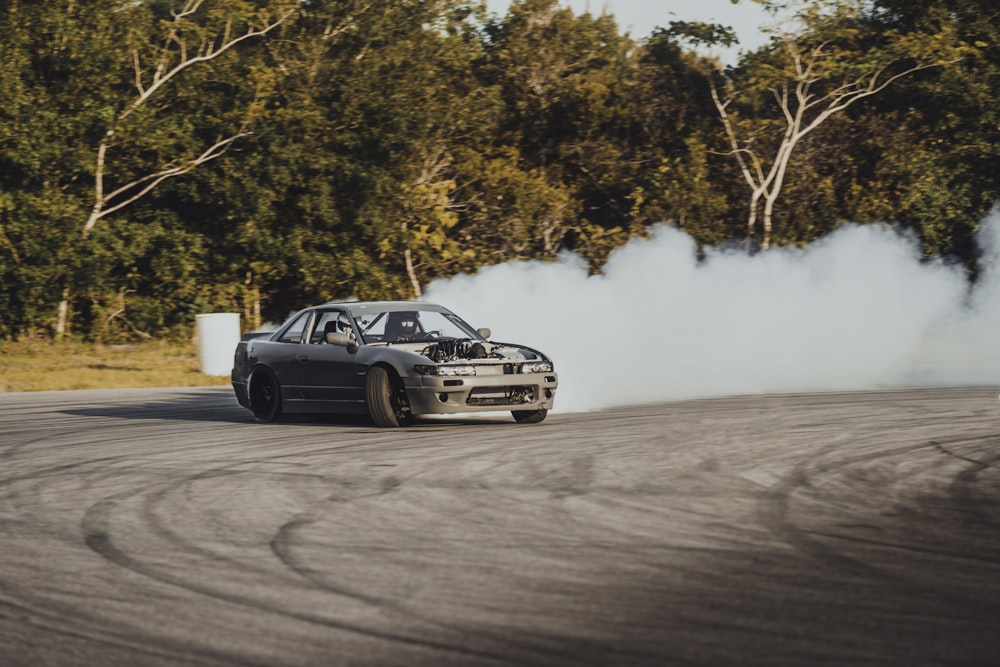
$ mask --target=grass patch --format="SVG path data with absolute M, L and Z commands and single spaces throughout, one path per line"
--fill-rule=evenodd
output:
M 93 389 L 204 386 L 229 386 L 229 376 L 212 376 L 201 373 L 197 350 L 193 344 L 181 344 L 156 341 L 125 345 L 100 345 L 77 343 L 56 343 L 44 341 L 22 341 L 18 342 L 0 342 L 0 392 Z

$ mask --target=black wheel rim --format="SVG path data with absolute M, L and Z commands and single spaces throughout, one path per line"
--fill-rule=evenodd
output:
M 253 386 L 253 406 L 258 413 L 265 414 L 269 413 L 273 407 L 275 399 L 275 388 L 273 383 L 270 378 L 265 376 L 257 380 Z
M 409 416 L 408 403 L 406 398 L 405 389 L 401 386 L 395 386 L 390 389 L 390 404 L 397 418 L 401 423 L 407 420 Z

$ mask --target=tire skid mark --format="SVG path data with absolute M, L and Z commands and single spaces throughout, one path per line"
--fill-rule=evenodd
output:
M 50 478 L 56 478 L 66 476 L 91 466 L 112 462 L 119 462 L 123 460 L 121 456 L 109 456 L 53 466 L 36 470 L 32 473 L 20 474 L 0 479 L 0 487 L 11 486 L 19 482 L 36 482 L 40 484 Z
M 318 520 L 313 516 L 307 515 L 301 515 L 294 518 L 279 527 L 269 544 L 271 550 L 280 562 L 307 581 L 321 589 L 335 595 L 342 596 L 369 605 L 374 608 L 391 609 L 395 611 L 403 611 L 391 600 L 381 596 L 372 596 L 353 588 L 331 584 L 326 577 L 322 577 L 315 569 L 297 560 L 292 553 L 292 549 L 294 542 L 293 534 L 302 527 L 311 525 Z
M 467 641 L 470 637 L 495 643 L 509 653 L 520 651 L 521 655 L 505 658 L 516 664 L 545 664 L 545 658 L 562 663 L 560 647 L 553 644 L 551 635 L 531 628 L 522 628 L 516 637 L 488 627 L 467 628 L 457 622 L 449 622 L 421 612 L 402 597 L 373 596 L 331 581 L 330 577 L 301 561 L 293 553 L 302 542 L 296 538 L 296 532 L 309 529 L 325 517 L 312 514 L 305 514 L 294 517 L 281 526 L 271 543 L 273 552 L 286 566 L 319 589 L 350 598 L 388 612 L 416 620 L 436 629 L 457 633 Z M 548 531 L 543 538 L 536 536 L 514 545 L 499 540 L 494 544 L 477 539 L 477 544 L 495 553 L 507 551 L 519 553 L 530 545 L 531 549 L 561 553 L 574 552 L 584 545 L 580 538 L 567 535 L 560 538 Z M 627 540 L 623 539 L 601 543 L 587 540 L 586 547 L 619 554 Z M 434 545 L 419 549 L 408 548 L 408 553 L 436 554 L 452 550 L 448 543 L 438 539 Z M 482 485 L 470 485 L 458 487 L 451 485 L 436 486 L 419 484 L 421 490 L 444 488 L 448 490 L 485 489 Z M 661 552 L 669 549 L 661 545 L 652 545 L 646 549 L 633 549 L 637 552 Z M 641 655 L 622 646 L 618 658 Z M 370 553 L 378 549 L 366 544 L 363 551 Z M 399 551 L 396 547 L 385 547 L 386 552 L 393 554 Z M 587 644 L 587 640 L 581 637 L 578 641 L 582 647 Z M 458 541 L 453 547 L 460 548 L 465 541 Z M 452 457 L 458 459 L 468 458 L 464 455 Z
M 54 431 L 46 431 L 41 435 L 24 440 L 15 441 L 4 447 L 0 454 L 0 460 L 4 460 L 13 459 L 15 455 L 20 453 L 25 448 L 34 445 L 60 439 L 67 435 L 75 435 L 80 432 L 78 428 L 67 428 Z M 4 479 L 0 479 L 1 484 Z
M 955 476 L 948 488 L 948 494 L 956 505 L 962 509 L 964 523 L 971 528 L 970 533 L 974 536 L 978 535 L 981 529 L 988 526 L 996 527 L 998 523 L 995 511 L 995 503 L 986 498 L 979 486 L 983 474 L 987 472 L 996 473 L 995 463 L 1000 460 L 1000 454 L 996 454 L 984 459 L 976 459 L 958 454 L 956 444 L 992 445 L 994 450 L 1000 448 L 1000 436 L 974 441 L 942 444 L 937 448 L 947 455 L 955 457 L 969 463 L 968 467 Z
M 111 535 L 111 516 L 118 505 L 119 499 L 105 499 L 91 506 L 85 514 L 81 524 L 87 546 L 96 553 L 119 566 L 161 583 L 232 604 L 271 613 L 313 625 L 349 632 L 361 636 L 504 664 L 512 663 L 509 658 L 493 653 L 367 628 L 357 624 L 339 621 L 291 609 L 279 604 L 270 603 L 244 595 L 223 592 L 215 588 L 188 580 L 144 563 L 132 557 L 117 547 Z M 132 492 L 120 494 L 121 498 L 131 496 Z
M 21 623 L 46 631 L 73 638 L 97 643 L 110 647 L 125 648 L 150 657 L 169 659 L 178 663 L 190 661 L 192 657 L 208 660 L 221 665 L 246 665 L 268 667 L 267 663 L 260 663 L 209 649 L 193 650 L 188 642 L 181 646 L 170 646 L 176 642 L 155 637 L 141 639 L 114 632 L 98 625 L 81 621 L 78 610 L 64 607 L 59 615 L 51 610 L 51 603 L 45 601 L 42 606 L 33 606 L 25 603 L 23 599 L 13 600 L 0 597 L 0 608 L 7 608 L 18 614 Z
M 252 610 L 263 628 L 277 616 L 384 641 L 377 649 L 392 651 L 393 642 L 448 653 L 435 654 L 444 659 L 512 664 L 709 664 L 702 654 L 652 653 L 664 644 L 644 644 L 620 628 L 600 634 L 600 640 L 563 631 L 589 626 L 523 623 L 505 615 L 505 606 L 523 599 L 564 610 L 557 598 L 576 579 L 583 590 L 593 583 L 624 584 L 623 593 L 656 599 L 640 589 L 644 581 L 673 604 L 705 605 L 699 598 L 717 592 L 729 573 L 715 574 L 700 561 L 734 564 L 739 568 L 790 563 L 801 574 L 812 557 L 838 565 L 832 573 L 943 597 L 931 580 L 915 588 L 914 582 L 869 557 L 865 546 L 955 560 L 885 531 L 885 521 L 909 520 L 908 516 L 875 514 L 874 521 L 849 510 L 856 498 L 870 511 L 883 494 L 910 489 L 909 477 L 929 476 L 937 489 L 950 478 L 923 465 L 933 441 L 951 461 L 942 470 L 952 477 L 941 498 L 969 519 L 994 495 L 985 487 L 997 457 L 972 453 L 983 437 L 930 438 L 942 422 L 920 411 L 924 394 L 951 416 L 963 394 L 911 392 L 705 399 L 704 404 L 668 404 L 653 411 L 632 407 L 591 416 L 555 415 L 534 430 L 521 429 L 511 438 L 510 424 L 422 424 L 401 434 L 341 424 L 289 423 L 279 427 L 177 419 L 185 413 L 171 408 L 176 428 L 155 417 L 93 415 L 79 421 L 80 427 L 33 439 L 47 457 L 32 461 L 22 445 L 3 458 L 19 465 L 59 462 L 92 449 L 119 455 L 45 468 L 41 475 L 0 480 L 37 504 L 31 511 L 44 520 L 45 512 L 82 500 L 69 516 L 76 553 L 92 553 L 113 566 L 99 566 L 102 573 L 121 568 L 121 600 L 105 607 L 116 613 L 150 584 L 129 584 L 135 577 Z M 364 588 L 382 565 L 408 567 L 420 578 L 422 564 L 442 558 L 436 577 L 455 567 L 463 581 L 477 584 L 477 554 L 497 553 L 482 564 L 518 578 L 505 585 L 526 587 L 527 598 L 500 596 L 496 602 L 443 598 L 444 594 L 465 592 L 441 579 L 442 591 L 407 599 L 406 586 Z M 774 457 L 757 474 L 757 461 L 716 436 L 706 444 L 724 445 L 715 466 L 700 467 L 703 456 L 656 455 L 661 447 L 683 447 L 678 435 L 655 442 L 656 431 L 667 432 L 676 416 L 694 438 L 719 422 L 765 418 L 774 407 L 784 438 L 797 448 L 784 454 L 754 427 L 749 444 Z M 688 618 L 684 628 L 779 641 L 789 636 L 776 624 L 726 616 L 707 606 Z M 0 578 L 0 613 L 7 595 L 24 605 L 37 604 L 54 619 L 101 631 L 101 617 Z M 176 633 L 143 631 L 181 660 L 252 664 L 241 652 L 248 647 L 223 639 L 218 657 Z M 811 637 L 807 645 L 814 660 L 832 664 L 832 655 L 846 660 L 840 663 L 886 662 L 864 651 L 838 646 L 837 638 Z M 323 592 L 368 605 L 381 619 L 326 616 Z M 854 429 L 859 438 L 841 438 L 837 430 L 859 405 L 895 406 L 878 415 L 878 423 Z M 920 444 L 878 448 L 875 432 L 902 426 L 921 433 Z M 975 536 L 955 544 L 963 563 L 995 567 Z M 617 457 L 650 456 L 664 474 L 660 481 L 643 473 L 641 467 L 606 468 Z M 890 466 L 901 477 L 879 487 L 880 459 L 918 455 L 913 465 Z M 424 524 L 441 514 L 452 523 L 432 543 L 413 538 Z M 402 615 L 461 635 L 429 634 L 418 625 L 385 626 L 385 614 Z M 655 634 L 659 610 L 618 612 Z M 363 566 L 323 559 L 323 549 L 356 549 L 347 558 L 371 559 Z M 363 531 L 367 516 L 388 520 L 379 539 L 367 540 Z M 529 559 L 541 559 L 543 574 L 557 573 L 564 562 L 572 571 L 550 583 L 538 577 Z M 743 525 L 723 511 L 744 502 L 751 520 Z M 941 607 L 960 607 L 963 579 L 943 577 L 959 585 Z M 276 493 L 280 503 L 274 508 L 253 502 L 253 493 Z M 322 633 L 300 626 L 294 632 L 328 647 Z M 210 611 L 217 602 L 200 607 L 197 597 L 179 597 L 177 604 Z M 795 512 L 818 508 L 813 531 Z M 256 525 L 239 524 L 240 500 L 252 501 L 246 514 Z M 960 423 L 961 429 L 983 428 L 991 414 Z M 660 574 L 678 566 L 690 588 Z M 896 610 L 894 619 L 919 620 L 923 611 Z M 408 528 L 399 510 L 413 508 L 419 524 Z M 588 422 L 611 423 L 628 431 L 622 437 Z M 934 529 L 938 506 L 918 507 Z M 477 540 L 475 548 L 463 551 L 461 530 Z M 759 481 L 752 487 L 736 478 L 746 469 Z M 486 622 L 460 616 L 468 603 Z M 606 620 L 603 613 L 587 606 L 590 623 Z M 553 446 L 563 424 L 572 438 Z M 244 578 L 262 586 L 251 591 L 239 591 Z M 344 540 L 322 522 L 349 529 Z M 290 652 L 280 663 L 301 663 L 301 654 Z M 603 599 L 588 593 L 578 599 L 589 606 Z M 10 536 L 35 549 L 31 534 Z M 820 521 L 843 511 L 844 523 Z M 53 588 L 57 595 L 75 594 L 76 588 Z M 631 437 L 645 443 L 633 449 L 626 448 Z M 391 538 L 398 527 L 415 534 Z M 311 584 L 311 599 L 296 599 Z M 837 433 L 837 446 L 821 446 Z
M 843 543 L 863 544 L 904 553 L 920 554 L 982 564 L 992 567 L 1000 564 L 1000 559 L 960 550 L 924 547 L 912 542 L 902 543 L 813 530 L 804 531 L 798 528 L 790 516 L 790 505 L 795 494 L 803 491 L 815 491 L 813 479 L 826 477 L 859 464 L 882 460 L 923 450 L 936 451 L 955 460 L 962 460 L 972 465 L 958 474 L 956 479 L 974 479 L 979 472 L 989 466 L 982 462 L 954 455 L 942 446 L 943 441 L 950 445 L 996 441 L 996 434 L 982 435 L 933 440 L 921 443 L 889 448 L 875 452 L 839 458 L 835 456 L 840 446 L 830 446 L 822 449 L 810 459 L 800 464 L 786 477 L 766 494 L 760 503 L 759 516 L 763 524 L 784 541 L 811 557 L 831 564 L 865 580 L 874 580 L 946 599 L 960 612 L 969 599 L 960 592 L 944 589 L 925 580 L 897 574 L 870 562 L 844 553 L 817 538 Z M 979 597 L 976 602 L 1000 613 L 1000 601 Z M 814 501 L 821 499 L 815 494 L 807 497 Z M 865 529 L 869 531 L 874 527 L 866 524 Z
M 292 553 L 295 543 L 294 532 L 311 526 L 323 517 L 318 513 L 329 509 L 331 502 L 328 498 L 317 503 L 312 513 L 299 513 L 280 526 L 269 544 L 271 551 L 284 566 L 318 589 L 367 605 L 380 612 L 388 612 L 419 621 L 437 629 L 469 634 L 469 630 L 419 612 L 404 601 L 397 601 L 389 597 L 369 595 L 354 587 L 333 583 L 319 572 L 298 560 Z M 515 648 L 535 654 L 557 654 L 545 646 L 546 635 L 524 632 L 517 638 L 478 628 L 474 634 L 479 638 L 493 641 L 508 649 Z M 356 489 L 349 499 L 336 501 L 350 503 L 378 497 L 399 488 L 404 482 L 391 475 L 378 483 L 373 481 L 363 490 Z M 422 474 L 417 472 L 404 483 L 417 489 L 480 490 L 486 489 L 480 482 L 457 486 L 413 481 Z M 461 461 L 480 459 L 482 451 L 449 455 L 446 460 L 449 466 Z M 212 470 L 193 476 L 183 482 L 188 483 L 199 479 L 229 475 L 217 473 L 244 473 L 230 470 Z M 211 552 L 204 552 L 205 556 L 229 561 L 236 565 L 241 564 Z M 565 549 L 569 543 L 565 539 L 552 542 L 553 547 Z M 199 550 L 196 544 L 184 543 L 188 549 Z M 531 545 L 536 548 L 544 545 L 535 540 Z M 437 546 L 427 550 L 436 553 L 442 548 Z M 497 549 L 512 548 L 503 544 L 493 547 Z M 164 531 L 165 536 L 176 537 L 172 532 Z M 331 481 L 330 476 L 323 476 L 323 481 Z M 267 572 L 265 568 L 258 568 L 261 573 Z M 336 480 L 346 484 L 348 480 Z
M 271 542 L 272 552 L 285 566 L 302 578 L 318 588 L 368 605 L 382 612 L 390 612 L 411 618 L 441 629 L 455 631 L 456 627 L 452 624 L 420 614 L 403 603 L 397 603 L 387 598 L 368 595 L 354 588 L 333 584 L 307 566 L 297 562 L 292 556 L 290 538 L 292 532 L 311 524 L 316 518 L 316 514 L 300 513 L 280 528 Z M 272 574 L 266 567 L 250 568 L 244 563 L 204 549 L 159 524 L 155 519 L 156 511 L 150 509 L 166 495 L 203 479 L 229 478 L 251 474 L 260 478 L 260 472 L 235 470 L 230 467 L 220 467 L 190 476 L 169 487 L 164 487 L 147 498 L 146 520 L 148 525 L 166 539 L 216 562 L 225 561 L 236 567 L 254 570 L 262 574 Z M 545 636 L 530 637 L 531 633 L 525 633 L 517 639 L 484 630 L 474 632 L 479 638 L 492 640 L 509 648 L 517 648 L 539 654 L 553 651 L 544 646 Z M 363 489 L 356 489 L 346 503 L 377 497 L 398 488 L 403 482 L 393 477 L 371 482 Z M 417 472 L 404 483 L 419 489 L 480 490 L 487 488 L 480 483 L 456 486 L 416 480 L 424 473 Z M 482 450 L 446 456 L 447 466 L 466 460 L 476 460 L 482 456 Z M 332 479 L 326 476 L 274 473 L 264 475 L 278 479 L 295 476 L 328 482 Z M 566 549 L 569 543 L 566 538 L 552 542 L 552 548 Z M 316 512 L 330 507 L 330 502 L 322 500 L 314 504 Z M 620 543 L 609 543 L 605 549 L 620 548 Z M 302 451 L 281 456 L 302 456 Z M 531 545 L 536 548 L 544 545 L 536 540 Z M 536 486 L 525 486 L 518 489 L 532 489 Z M 242 461 L 238 465 L 243 468 L 248 462 Z M 255 460 L 256 465 L 264 460 Z
M 251 475 L 249 472 L 219 468 L 192 475 L 168 485 L 153 493 L 144 496 L 142 514 L 147 526 L 159 537 L 172 545 L 180 547 L 184 551 L 214 562 L 228 564 L 243 571 L 250 571 L 260 574 L 271 574 L 267 567 L 254 567 L 241 560 L 229 557 L 202 546 L 162 524 L 157 511 L 158 504 L 163 503 L 168 495 L 179 490 L 185 495 L 190 485 L 198 481 L 214 479 L 223 479 Z M 257 473 L 253 478 L 268 477 L 277 479 L 302 477 L 313 480 L 323 479 L 316 475 L 304 475 L 293 473 L 268 473 L 264 475 Z
M 33 598 L 33 593 L 19 590 L 17 584 L 5 581 L 4 589 L 0 596 L 0 605 L 20 612 L 24 623 L 70 637 L 133 650 L 154 657 L 191 659 L 192 655 L 210 660 L 219 664 L 259 664 L 236 658 L 223 652 L 200 648 L 192 648 L 190 644 L 176 645 L 178 641 L 154 637 L 147 641 L 120 634 L 96 624 L 82 620 L 78 609 L 66 604 L 55 604 L 47 600 L 38 605 L 28 604 Z M 107 539 L 107 534 L 86 535 L 85 542 L 93 549 Z M 98 504 L 106 503 L 105 507 L 115 504 L 118 499 L 133 496 L 133 491 L 126 491 Z M 66 475 L 76 466 L 64 466 Z M 50 469 L 46 469 L 46 477 L 53 474 Z M 93 462 L 88 460 L 77 465 L 85 465 Z M 9 597 L 13 593 L 21 593 L 15 598 Z

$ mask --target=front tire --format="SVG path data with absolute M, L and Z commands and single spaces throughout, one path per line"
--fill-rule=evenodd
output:
M 266 367 L 259 367 L 253 371 L 248 381 L 248 393 L 249 405 L 256 421 L 263 423 L 273 422 L 279 419 L 282 413 L 281 399 L 279 382 L 272 371 Z
M 384 428 L 395 428 L 406 424 L 409 420 L 409 416 L 406 411 L 406 404 L 405 391 L 400 384 L 386 368 L 381 366 L 373 366 L 369 371 L 366 378 L 365 389 L 366 402 L 370 416 L 376 426 Z
M 539 410 L 516 411 L 512 411 L 512 415 L 516 422 L 524 424 L 532 424 L 541 422 L 547 417 L 547 409 L 537 409 Z

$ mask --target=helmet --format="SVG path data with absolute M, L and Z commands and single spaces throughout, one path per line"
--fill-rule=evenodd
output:
M 417 313 L 411 311 L 389 312 L 386 328 L 386 339 L 390 341 L 403 340 L 408 340 L 414 338 L 417 332 Z

